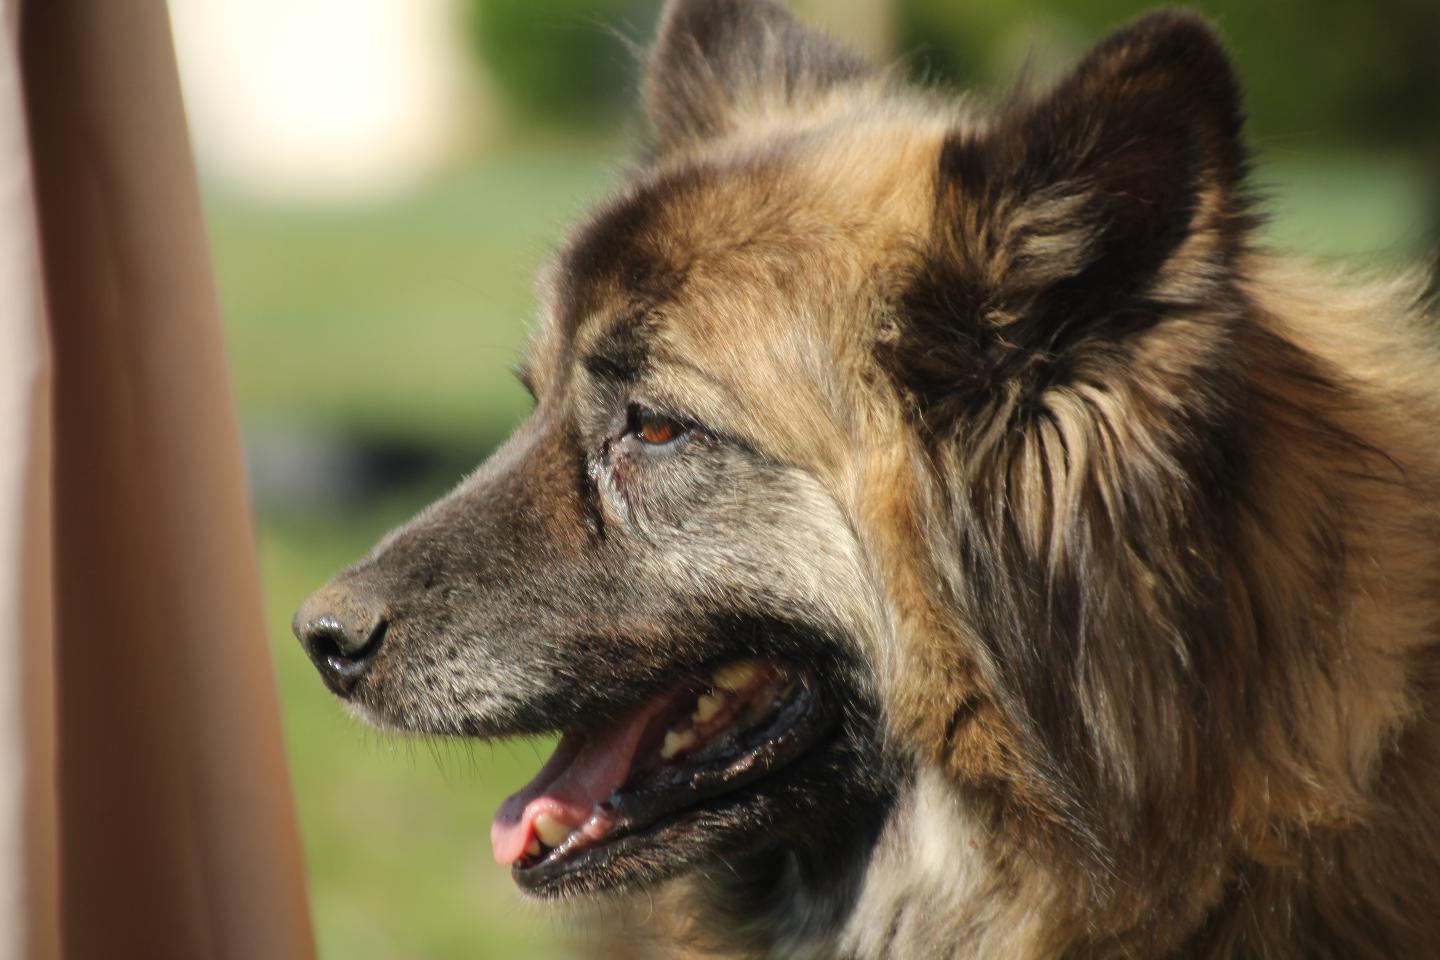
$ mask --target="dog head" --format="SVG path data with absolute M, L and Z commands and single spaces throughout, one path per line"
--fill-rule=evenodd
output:
M 1233 265 L 1247 233 L 1237 85 L 1211 30 L 1186 13 L 1151 14 L 1110 37 L 1052 90 L 981 109 L 915 91 L 798 23 L 770 0 L 672 0 L 644 82 L 654 142 L 634 179 L 576 231 L 543 276 L 543 311 L 524 371 L 535 410 L 491 460 L 303 605 L 295 628 L 330 687 L 370 721 L 402 730 L 476 737 L 561 733 L 557 754 L 497 815 L 491 840 L 523 888 L 542 895 L 640 887 L 718 859 L 757 866 L 745 879 L 800 875 L 819 888 L 863 866 L 894 802 L 921 772 L 942 777 L 977 816 L 1025 823 L 1036 839 L 1107 876 L 1146 829 L 1193 840 L 1195 823 L 1160 824 L 1172 812 L 1218 805 L 1203 757 L 1226 708 L 1205 691 L 1225 626 L 1222 501 L 1234 486 Z

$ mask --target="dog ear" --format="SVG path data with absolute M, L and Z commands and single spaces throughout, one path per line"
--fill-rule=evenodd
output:
M 1189 671 L 1230 640 L 1224 563 L 1227 499 L 1236 495 L 1238 409 L 1247 402 L 1234 335 L 1247 314 L 1234 277 L 1252 225 L 1245 198 L 1239 84 L 1212 29 L 1190 13 L 1162 12 L 1143 17 L 1104 40 L 1046 96 L 1012 102 L 983 127 L 952 132 L 939 149 L 932 223 L 916 275 L 905 276 L 878 341 L 882 361 L 914 409 L 950 505 L 954 552 L 936 561 L 955 565 L 955 606 L 988 664 L 982 671 L 1005 722 L 1000 748 L 970 746 L 946 733 L 957 770 L 1002 750 L 1027 769 L 1019 792 L 1068 834 L 1101 877 L 1141 816 L 1134 770 L 1199 770 L 1215 752 L 1197 744 L 1190 696 L 1207 690 Z M 949 729 L 964 729 L 976 713 L 972 699 L 916 711 L 915 729 L 951 716 Z M 1187 808 L 1177 799 L 1142 808 L 1170 812 Z
M 669 0 L 662 14 L 657 40 L 649 58 L 643 91 L 646 108 L 656 133 L 658 153 L 727 134 L 745 118 L 806 108 L 840 85 L 857 82 L 874 72 L 864 59 L 817 31 L 804 26 L 774 0 Z
M 917 394 L 991 391 L 1021 370 L 1052 369 L 1077 345 L 1123 336 L 1158 315 L 1158 304 L 1208 296 L 1225 274 L 1252 224 L 1242 194 L 1246 165 L 1238 82 L 1219 40 L 1203 20 L 1186 12 L 1162 11 L 1142 17 L 1096 46 L 1075 70 L 1046 96 L 1012 103 L 984 130 L 953 132 L 939 154 L 934 232 L 925 266 L 904 305 L 917 334 L 906 359 Z

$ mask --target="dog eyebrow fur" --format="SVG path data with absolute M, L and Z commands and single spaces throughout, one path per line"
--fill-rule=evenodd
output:
M 705 180 L 700 171 L 687 167 L 645 181 L 597 213 L 576 234 L 560 258 L 562 333 L 573 338 L 608 299 L 619 297 L 651 304 L 663 298 L 684 279 L 684 263 L 678 263 L 662 247 L 663 226 L 670 209 L 704 186 Z
M 650 370 L 650 341 L 655 326 L 648 314 L 641 312 L 622 319 L 600 336 L 594 346 L 584 355 L 582 362 L 587 371 L 597 379 L 616 385 L 631 385 L 641 380 Z

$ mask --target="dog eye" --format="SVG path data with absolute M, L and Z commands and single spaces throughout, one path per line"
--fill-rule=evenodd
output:
M 649 408 L 637 405 L 632 408 L 631 421 L 631 431 L 648 445 L 659 446 L 667 444 L 678 438 L 685 430 L 684 426 L 674 419 L 660 414 Z

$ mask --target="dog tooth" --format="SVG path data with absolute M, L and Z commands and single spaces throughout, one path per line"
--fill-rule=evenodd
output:
M 699 696 L 692 718 L 696 723 L 707 723 L 717 715 L 725 701 L 721 697 L 713 694 L 706 693 Z
M 539 838 L 545 845 L 553 848 L 558 846 L 572 833 L 571 828 L 567 826 L 550 814 L 542 812 L 536 816 L 533 823 L 535 831 Z
M 533 857 L 541 855 L 542 848 L 539 838 L 532 836 L 525 850 L 526 855 Z
M 756 673 L 756 666 L 754 661 L 741 661 L 724 665 L 715 671 L 712 678 L 714 685 L 718 688 L 731 691 L 737 691 L 746 686 Z
M 692 730 L 677 732 L 672 730 L 667 732 L 661 750 L 661 757 L 665 760 L 671 760 L 681 752 L 695 745 L 699 741 L 696 733 Z

